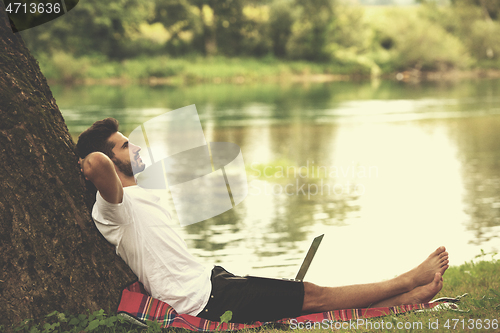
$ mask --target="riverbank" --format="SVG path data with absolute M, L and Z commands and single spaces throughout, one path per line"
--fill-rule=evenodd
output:
M 243 84 L 259 82 L 286 83 L 305 83 L 383 79 L 417 83 L 423 81 L 454 81 L 466 79 L 493 78 L 500 78 L 500 69 L 494 68 L 476 68 L 468 70 L 424 71 L 413 69 L 398 71 L 383 72 L 380 68 L 353 62 L 331 62 L 319 63 L 303 61 L 290 61 L 273 58 L 234 58 L 216 57 L 208 58 L 198 57 L 172 58 L 165 56 L 149 58 L 140 58 L 121 61 L 111 61 L 88 57 L 76 58 L 64 53 L 57 53 L 53 57 L 37 56 L 42 71 L 48 80 L 50 84 L 99 85 L 123 85 L 138 84 L 155 86 L 162 85 L 178 86 L 209 83 L 214 84 L 228 83 L 237 84 Z
M 294 74 L 287 71 L 274 76 L 264 75 L 252 75 L 246 76 L 240 75 L 219 77 L 221 76 L 209 77 L 186 76 L 158 77 L 154 76 L 142 79 L 132 79 L 125 77 L 119 77 L 103 79 L 93 79 L 89 78 L 76 80 L 72 83 L 78 85 L 124 85 L 135 84 L 155 86 L 160 85 L 180 86 L 184 85 L 201 84 L 224 84 L 228 83 L 239 84 L 246 84 L 259 82 L 272 83 L 321 83 L 343 81 L 355 81 L 379 79 L 414 83 L 425 82 L 448 81 L 455 81 L 477 79 L 491 79 L 500 78 L 500 70 L 484 70 L 480 69 L 467 71 L 460 70 L 437 72 L 405 71 L 385 74 L 378 76 L 374 76 L 366 74 L 362 75 L 312 73 L 307 69 L 302 73 Z M 52 83 L 59 84 L 64 82 L 55 80 L 48 80 Z
M 449 268 L 444 276 L 444 287 L 436 297 L 453 297 L 467 293 L 469 295 L 461 299 L 460 306 L 461 312 L 446 310 L 435 312 L 412 313 L 401 315 L 375 318 L 366 322 L 358 329 L 342 329 L 342 332 L 380 332 L 383 321 L 386 328 L 390 322 L 394 328 L 399 324 L 408 327 L 410 331 L 427 332 L 447 331 L 470 332 L 479 330 L 496 331 L 500 328 L 500 282 L 497 275 L 500 270 L 500 261 L 493 258 L 489 261 L 471 262 Z M 28 320 L 14 329 L 16 330 L 34 332 L 57 332 L 61 331 L 76 332 L 82 331 L 109 332 L 160 332 L 159 328 L 153 325 L 146 330 L 122 321 L 117 316 L 108 316 L 102 310 L 97 312 L 77 315 L 64 314 L 56 312 L 50 314 L 47 318 L 45 323 L 34 323 Z M 266 332 L 279 333 L 286 330 L 269 328 L 254 330 L 243 330 L 242 333 L 259 332 Z M 312 331 L 307 329 L 301 329 L 293 330 L 289 329 L 285 331 L 292 331 L 300 333 Z M 314 331 L 331 332 L 329 328 Z M 175 329 L 176 332 L 190 332 L 182 329 Z M 484 259 L 488 259 L 489 255 L 483 254 Z

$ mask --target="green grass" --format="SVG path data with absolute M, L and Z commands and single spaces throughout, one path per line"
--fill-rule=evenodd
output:
M 182 86 L 202 83 L 231 84 L 310 82 L 358 79 L 368 79 L 374 74 L 372 57 L 379 57 L 378 53 L 351 58 L 339 59 L 321 63 L 296 60 L 282 60 L 271 57 L 261 58 L 237 57 L 229 58 L 220 56 L 208 58 L 197 56 L 193 56 L 182 58 L 174 58 L 166 56 L 142 57 L 120 61 L 109 60 L 99 56 L 85 56 L 77 58 L 69 54 L 59 52 L 51 56 L 43 54 L 35 55 L 46 78 L 52 83 L 101 84 L 165 84 L 175 86 Z M 403 55 L 396 59 L 394 54 L 390 57 L 380 61 L 380 67 L 376 72 L 383 77 L 391 77 L 402 68 L 412 68 L 407 63 L 411 57 Z M 489 72 L 498 67 L 498 60 L 477 62 L 476 67 L 464 71 L 479 70 Z M 426 61 L 430 64 L 434 64 L 435 60 L 418 56 L 418 62 Z M 411 46 L 406 49 L 413 54 Z M 436 50 L 428 54 L 438 54 Z
M 355 63 L 315 63 L 304 61 L 291 61 L 279 60 L 271 57 L 258 59 L 254 58 L 236 58 L 216 57 L 206 58 L 199 56 L 194 56 L 182 58 L 173 58 L 166 56 L 143 57 L 121 61 L 114 61 L 106 60 L 101 57 L 86 57 L 76 58 L 69 54 L 59 52 L 52 56 L 41 54 L 35 56 L 39 63 L 42 71 L 48 80 L 59 82 L 91 83 L 96 82 L 102 82 L 107 83 L 111 80 L 121 83 L 156 83 L 178 85 L 209 82 L 214 83 L 237 83 L 290 81 L 298 77 L 308 77 L 318 75 L 365 75 L 369 77 L 370 69 Z
M 411 313 L 395 316 L 387 316 L 365 321 L 356 329 L 349 328 L 346 322 L 342 332 L 392 332 L 397 331 L 397 324 L 410 329 L 402 329 L 408 332 L 440 332 L 444 331 L 471 332 L 480 330 L 490 332 L 500 331 L 500 280 L 498 276 L 500 269 L 500 260 L 496 260 L 493 255 L 491 261 L 482 261 L 465 263 L 459 266 L 450 267 L 444 276 L 444 287 L 436 297 L 454 297 L 468 293 L 459 304 L 462 312 L 447 310 L 418 313 Z M 43 323 L 35 323 L 31 320 L 26 320 L 12 329 L 18 332 L 42 333 L 57 332 L 85 332 L 89 331 L 98 332 L 161 332 L 160 327 L 155 323 L 148 323 L 148 328 L 142 328 L 124 321 L 119 317 L 107 314 L 102 310 L 92 313 L 73 315 L 55 311 L 47 315 Z M 241 331 L 244 333 L 260 331 L 280 333 L 284 330 L 263 327 L 265 328 Z M 311 329 L 303 329 L 290 330 L 298 333 L 305 332 L 311 332 Z M 182 329 L 169 329 L 169 331 L 182 332 L 189 332 Z M 321 329 L 318 324 L 316 330 L 328 332 L 332 329 Z M 481 256 L 485 257 L 490 256 L 484 252 Z M 392 329 L 387 329 L 388 325 L 392 325 Z

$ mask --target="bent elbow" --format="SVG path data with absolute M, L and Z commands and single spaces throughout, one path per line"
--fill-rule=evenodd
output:
M 89 154 L 85 160 L 86 166 L 85 164 L 84 170 L 85 176 L 91 181 L 97 177 L 101 174 L 114 170 L 113 163 L 110 158 L 106 155 L 100 152 L 94 152 Z

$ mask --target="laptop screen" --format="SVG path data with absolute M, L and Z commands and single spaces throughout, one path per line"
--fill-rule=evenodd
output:
M 314 239 L 304 260 L 295 279 L 297 281 L 303 281 L 303 280 L 312 261 L 323 238 L 324 234 L 320 235 L 315 238 Z

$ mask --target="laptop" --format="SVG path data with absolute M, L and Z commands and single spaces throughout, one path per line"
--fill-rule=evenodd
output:
M 314 257 L 323 238 L 324 234 L 321 235 L 316 237 L 315 237 L 307 253 L 297 274 L 295 278 L 296 279 L 283 278 L 280 280 L 302 281 L 303 281 L 304 278 Z M 258 279 L 260 279 L 263 277 L 251 276 L 247 275 L 247 277 Z M 268 279 L 270 278 L 266 278 L 264 279 Z
M 303 281 L 303 280 L 316 253 L 323 238 L 324 234 L 320 235 L 315 238 L 314 239 L 298 272 L 294 280 L 297 281 Z

